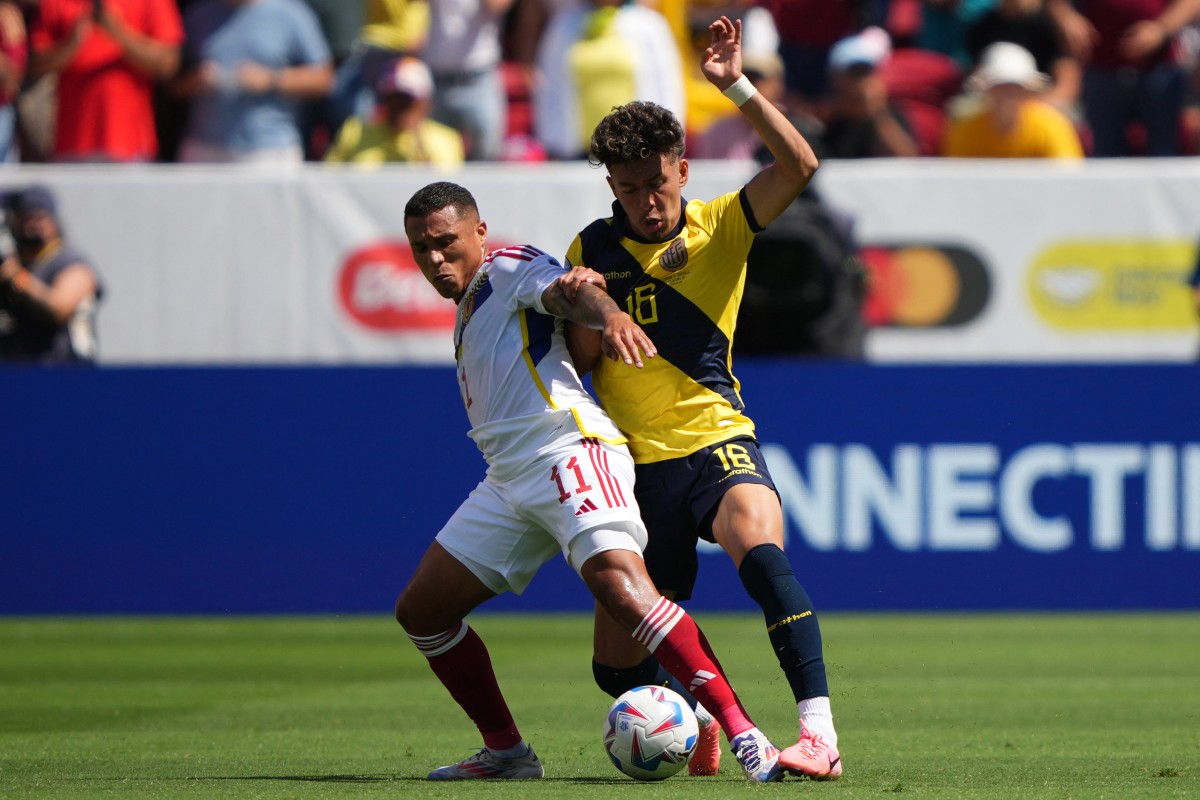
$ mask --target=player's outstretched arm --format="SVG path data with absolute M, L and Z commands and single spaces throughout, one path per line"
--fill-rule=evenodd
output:
M 742 23 L 722 16 L 710 25 L 711 43 L 703 55 L 701 67 L 705 77 L 735 103 L 754 128 L 775 159 L 774 163 L 765 167 L 746 186 L 747 198 L 758 224 L 765 226 L 777 218 L 806 187 L 818 168 L 818 161 L 809 143 L 780 110 L 758 93 L 741 72 Z
M 645 333 L 603 290 L 592 284 L 585 283 L 578 286 L 574 304 L 569 301 L 561 283 L 555 282 L 546 289 L 542 297 L 543 307 L 549 312 L 583 327 L 601 331 L 601 353 L 614 361 L 620 360 L 640 368 L 644 365 L 642 357 L 651 358 L 657 354 L 656 348 Z

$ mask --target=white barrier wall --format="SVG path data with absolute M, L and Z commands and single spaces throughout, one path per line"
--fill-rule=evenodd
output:
M 526 166 L 480 165 L 449 173 L 402 165 L 372 171 L 311 165 L 292 169 L 162 166 L 23 167 L 0 173 L 5 189 L 38 181 L 55 190 L 70 241 L 94 259 L 107 289 L 100 316 L 102 360 L 107 363 L 327 363 L 450 362 L 453 307 L 425 284 L 405 247 L 401 209 L 412 192 L 431 180 L 453 179 L 474 191 L 494 244 L 532 243 L 561 256 L 578 228 L 607 213 L 612 199 L 600 170 L 576 163 Z M 827 162 L 815 186 L 830 203 L 856 217 L 858 237 L 876 278 L 868 311 L 879 324 L 869 336 L 869 355 L 879 361 L 1191 360 L 1196 354 L 1196 315 L 1185 281 L 1194 263 L 1200 228 L 1200 160 L 1099 162 L 1062 166 L 1047 163 L 916 161 Z M 694 163 L 687 198 L 707 198 L 736 187 L 753 173 L 750 163 Z

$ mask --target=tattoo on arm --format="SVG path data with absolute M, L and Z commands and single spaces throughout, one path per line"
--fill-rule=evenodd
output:
M 553 283 L 543 295 L 542 302 L 547 311 L 556 316 L 565 318 L 582 326 L 594 329 L 602 329 L 606 317 L 614 311 L 620 310 L 604 290 L 590 284 L 580 285 L 575 304 L 568 302 L 564 291 L 559 283 Z

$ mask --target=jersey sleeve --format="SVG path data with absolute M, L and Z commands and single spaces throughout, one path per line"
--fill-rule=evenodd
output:
M 700 210 L 701 225 L 709 231 L 713 240 L 733 251 L 748 251 L 753 241 L 755 233 L 747 216 L 746 207 L 743 202 L 743 188 L 718 197 L 702 206 Z
M 542 296 L 548 287 L 564 274 L 565 270 L 558 260 L 549 254 L 528 246 L 507 248 L 495 256 L 489 269 L 490 279 L 499 295 L 509 298 L 507 304 L 513 310 L 531 308 L 542 314 L 549 314 L 542 304 Z
M 543 296 L 547 288 L 560 278 L 566 271 L 557 259 L 550 255 L 543 253 L 528 265 L 526 271 L 526 277 L 522 284 L 523 289 L 522 298 L 528 297 L 528 306 L 543 314 L 551 314 L 545 308 L 542 301 Z

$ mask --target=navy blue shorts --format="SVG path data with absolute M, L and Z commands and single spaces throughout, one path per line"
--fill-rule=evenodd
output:
M 696 545 L 698 537 L 713 542 L 712 522 L 721 499 L 731 486 L 744 483 L 766 485 L 778 493 L 756 441 L 748 437 L 739 437 L 701 450 L 688 456 L 636 466 L 635 494 L 649 535 L 649 542 L 644 554 L 647 570 L 660 591 L 674 591 L 676 600 L 686 600 L 691 597 L 697 573 Z

